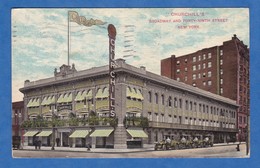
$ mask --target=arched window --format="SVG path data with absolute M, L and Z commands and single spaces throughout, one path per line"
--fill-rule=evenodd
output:
M 178 106 L 178 102 L 176 96 L 174 99 L 174 107 L 177 108 Z
M 151 104 L 152 101 L 152 95 L 150 91 L 148 93 L 148 99 Z
M 168 106 L 171 107 L 172 105 L 172 99 L 170 95 L 168 101 Z
M 155 103 L 158 104 L 158 93 L 155 93 Z
M 163 106 L 164 104 L 164 95 L 162 93 L 161 98 L 161 102 Z

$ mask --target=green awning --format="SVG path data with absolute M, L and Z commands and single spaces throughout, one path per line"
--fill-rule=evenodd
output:
M 38 133 L 38 131 L 28 131 L 22 136 L 26 136 L 31 137 Z
M 65 95 L 63 94 L 61 95 L 60 95 L 57 101 L 57 103 L 63 103 L 64 101 L 64 99 Z
M 28 102 L 27 107 L 32 107 L 32 100 L 34 99 L 32 99 Z
M 139 89 L 135 90 L 137 89 L 133 89 L 129 87 L 127 87 L 127 97 L 135 98 L 138 99 L 143 100 L 144 99 L 142 94 L 140 90 Z
M 84 96 L 86 93 L 85 94 L 86 91 L 83 92 L 83 93 L 80 91 L 79 91 L 76 96 L 75 101 L 80 101 L 84 100 Z
M 39 99 L 36 99 L 34 102 L 33 99 L 31 99 L 27 105 L 27 107 L 38 107 L 40 104 Z
M 48 97 L 44 97 L 43 101 L 41 103 L 42 107 L 44 105 L 48 105 L 46 104 L 49 98 Z
M 89 130 L 76 130 L 68 137 L 71 138 L 84 138 L 89 134 Z
M 98 129 L 94 131 L 90 136 L 91 137 L 107 137 L 112 133 L 114 129 Z
M 64 96 L 63 102 L 67 103 L 68 102 L 72 102 L 72 94 L 70 92 L 70 94 L 65 97 Z
M 148 135 L 142 130 L 128 129 L 127 128 L 127 132 L 134 138 L 136 137 L 137 138 L 148 138 Z
M 48 137 L 51 133 L 52 135 L 52 131 L 48 130 L 49 131 L 43 131 L 41 132 L 37 135 L 36 136 Z
M 99 89 L 97 93 L 96 94 L 96 98 L 104 98 L 109 97 L 109 92 L 107 87 L 103 89 Z

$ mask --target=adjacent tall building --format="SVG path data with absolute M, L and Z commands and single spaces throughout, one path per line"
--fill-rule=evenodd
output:
M 238 114 L 238 127 L 240 135 L 240 139 L 244 140 L 246 138 L 246 134 L 248 119 L 249 114 L 250 116 L 250 84 L 249 73 L 250 71 L 249 66 L 250 62 L 249 57 L 249 50 L 248 46 L 241 41 L 234 35 L 231 40 L 223 42 L 223 45 L 211 47 L 212 48 L 205 48 L 192 53 L 177 57 L 174 55 L 168 58 L 161 60 L 161 75 L 199 88 L 231 99 L 236 101 L 239 105 Z

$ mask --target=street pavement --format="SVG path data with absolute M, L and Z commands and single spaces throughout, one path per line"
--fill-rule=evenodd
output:
M 39 149 L 35 150 L 34 147 L 24 147 L 20 150 L 13 150 L 13 157 L 16 158 L 243 158 L 250 157 L 246 155 L 246 146 L 244 143 L 240 145 L 240 151 L 236 150 L 237 144 L 216 144 L 212 147 L 204 148 L 188 149 L 178 150 L 156 151 L 152 148 L 130 149 L 106 149 L 100 148 L 92 149 L 89 151 L 85 148 L 73 148 L 59 147 L 55 147 L 55 150 L 51 150 L 51 147 L 42 147 L 39 151 Z

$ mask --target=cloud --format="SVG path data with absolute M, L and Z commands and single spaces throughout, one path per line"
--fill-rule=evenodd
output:
M 116 58 L 125 58 L 127 63 L 138 67 L 142 65 L 149 71 L 160 74 L 160 60 L 168 57 L 173 54 L 178 56 L 190 53 L 205 48 L 220 45 L 225 41 L 228 40 L 235 34 L 249 46 L 249 10 L 246 8 L 145 8 L 141 9 L 129 8 L 113 8 L 109 9 L 101 8 L 93 8 L 87 9 L 81 8 L 79 9 L 69 9 L 77 11 L 79 15 L 84 16 L 88 19 L 92 18 L 101 20 L 105 22 L 114 24 L 117 30 L 116 45 Z M 53 70 L 63 64 L 67 64 L 68 48 L 68 9 L 56 9 L 49 8 L 39 9 L 29 9 L 21 8 L 12 10 L 12 63 L 13 101 L 22 100 L 23 95 L 17 90 L 23 86 L 24 79 L 36 80 L 53 76 Z M 107 25 L 87 27 L 70 22 L 70 63 L 75 63 L 77 70 L 82 70 L 96 66 L 100 66 L 108 64 L 108 44 Z M 179 19 L 199 19 L 225 18 L 229 20 L 227 22 L 219 23 L 206 22 L 200 23 L 186 23 L 174 22 Z M 184 13 L 203 13 L 205 16 L 172 16 L 172 12 L 181 14 Z M 199 29 L 178 29 L 182 25 L 198 25 Z M 150 19 L 156 20 L 157 19 L 171 20 L 171 22 L 165 23 L 150 23 Z M 123 57 L 127 54 L 133 55 L 129 57 Z M 125 25 L 134 26 L 130 28 Z M 127 49 L 126 45 L 130 45 Z M 128 52 L 124 51 L 132 50 Z

